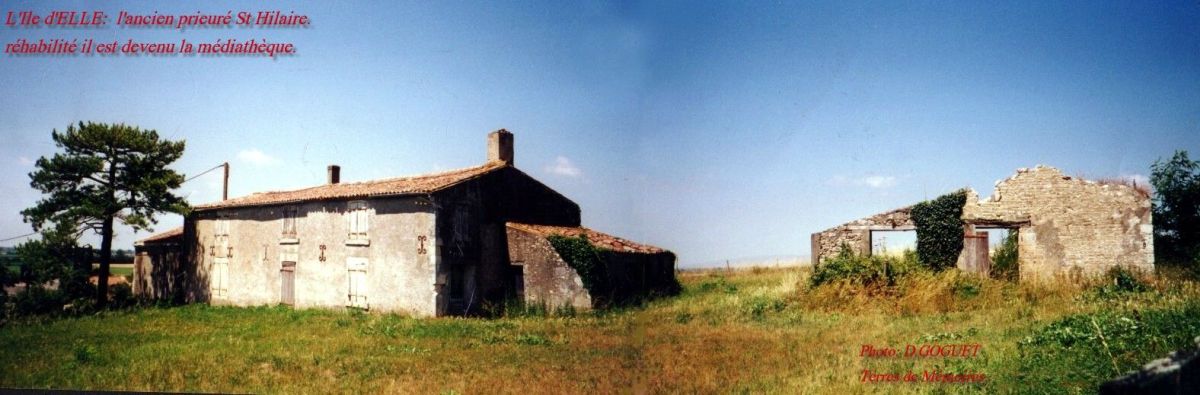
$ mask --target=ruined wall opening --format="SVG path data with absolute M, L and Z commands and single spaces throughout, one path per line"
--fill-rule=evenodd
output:
M 916 251 L 917 233 L 915 229 L 909 230 L 871 230 L 869 238 L 870 250 L 870 255 L 887 256 L 902 256 L 906 250 Z
M 1014 226 L 989 226 L 987 227 L 976 227 L 976 232 L 987 233 L 988 255 L 990 263 L 990 277 L 1007 280 L 1017 280 L 1019 273 L 1019 250 L 1018 246 L 1019 228 Z

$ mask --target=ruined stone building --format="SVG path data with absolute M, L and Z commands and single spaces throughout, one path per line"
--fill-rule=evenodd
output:
M 1117 265 L 1152 271 L 1154 260 L 1150 197 L 1146 192 L 1122 183 L 1091 181 L 1069 176 L 1052 167 L 1038 166 L 1031 169 L 1019 169 L 1016 174 L 997 183 L 993 195 L 981 201 L 976 192 L 968 189 L 961 217 L 964 224 L 964 247 L 957 264 L 961 270 L 988 273 L 989 266 L 986 230 L 997 228 L 1009 229 L 1018 233 L 1018 268 L 1021 279 L 1039 278 L 1061 274 L 1072 275 L 1100 273 Z M 870 254 L 872 232 L 915 229 L 910 206 L 852 221 L 811 235 L 813 263 L 835 256 L 844 243 L 857 253 Z
M 641 295 L 669 290 L 674 284 L 674 253 L 580 227 L 580 206 L 514 167 L 513 135 L 501 129 L 488 135 L 487 162 L 478 166 L 435 174 L 341 184 L 339 167 L 330 165 L 327 184 L 298 190 L 259 193 L 194 207 L 183 228 L 141 240 L 136 246 L 134 292 L 142 297 L 246 306 L 283 303 L 297 307 L 348 307 L 431 316 L 470 314 L 511 299 L 550 307 L 591 308 L 598 298 L 610 299 L 624 295 Z M 613 295 L 591 295 L 577 272 L 558 255 L 546 238 L 553 235 L 584 236 L 608 255 L 606 271 Z

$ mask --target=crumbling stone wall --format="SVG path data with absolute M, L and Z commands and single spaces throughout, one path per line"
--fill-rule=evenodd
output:
M 677 294 L 680 290 L 675 274 L 676 257 L 672 252 L 649 246 L 631 247 L 621 239 L 593 232 L 588 241 L 600 249 L 603 272 L 607 274 L 607 289 L 594 292 L 585 287 L 581 276 L 557 252 L 544 233 L 519 224 L 507 226 L 507 241 L 509 261 L 524 274 L 524 304 L 541 305 L 554 309 L 569 306 L 579 310 L 587 310 L 596 307 L 625 305 L 655 297 Z
M 1148 195 L 1130 186 L 1084 180 L 1066 175 L 1052 167 L 1038 166 L 1032 169 L 1019 169 L 1015 175 L 997 183 L 993 196 L 981 202 L 974 191 L 969 191 L 962 218 L 968 226 L 1000 226 L 1017 228 L 1019 233 L 1018 250 L 1021 279 L 1041 278 L 1059 274 L 1077 275 L 1101 273 L 1118 264 L 1144 270 L 1153 270 L 1153 229 L 1151 219 L 1151 201 Z
M 842 244 L 846 244 L 854 251 L 861 254 L 869 254 L 871 250 L 870 231 L 875 230 L 915 230 L 915 225 L 911 218 L 911 206 L 897 209 L 849 222 L 811 235 L 811 246 L 812 262 L 816 264 L 827 258 L 834 256 L 839 252 Z
M 510 227 L 506 229 L 509 259 L 513 265 L 521 266 L 524 273 L 524 303 L 532 305 L 543 305 L 550 308 L 557 308 L 569 306 L 582 310 L 592 309 L 592 299 L 581 278 L 557 253 L 549 241 L 543 236 L 525 232 Z

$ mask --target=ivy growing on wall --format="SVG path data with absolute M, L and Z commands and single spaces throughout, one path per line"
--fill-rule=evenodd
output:
M 579 274 L 585 287 L 591 295 L 597 296 L 602 295 L 608 295 L 607 277 L 602 250 L 590 243 L 584 234 L 576 237 L 569 237 L 558 235 L 550 235 L 547 239 L 562 259 Z
M 920 260 L 931 268 L 940 270 L 947 268 L 955 267 L 957 259 L 963 247 L 963 223 L 961 219 L 963 207 L 966 201 L 966 190 L 960 190 L 931 200 L 919 203 L 914 206 L 911 211 L 911 217 L 916 227 L 917 237 L 917 253 Z

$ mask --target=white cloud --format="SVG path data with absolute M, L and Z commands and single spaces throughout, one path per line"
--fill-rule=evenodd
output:
M 257 166 L 268 166 L 277 164 L 280 161 L 276 158 L 272 157 L 257 149 L 241 150 L 236 157 L 242 161 Z
M 24 156 L 20 156 L 19 158 L 18 156 L 18 161 L 21 165 L 26 166 L 31 166 L 35 164 L 35 161 L 30 159 L 30 158 Z
M 897 179 L 893 176 L 869 176 L 861 179 L 861 183 L 872 188 L 889 188 L 897 184 Z
M 892 176 L 874 175 L 852 178 L 840 175 L 832 177 L 827 184 L 834 186 L 863 186 L 876 189 L 884 189 L 894 187 L 898 182 L 897 177 Z
M 554 164 L 545 168 L 545 171 L 552 174 L 574 178 L 582 176 L 582 171 L 577 167 L 567 158 L 563 156 L 558 156 Z

